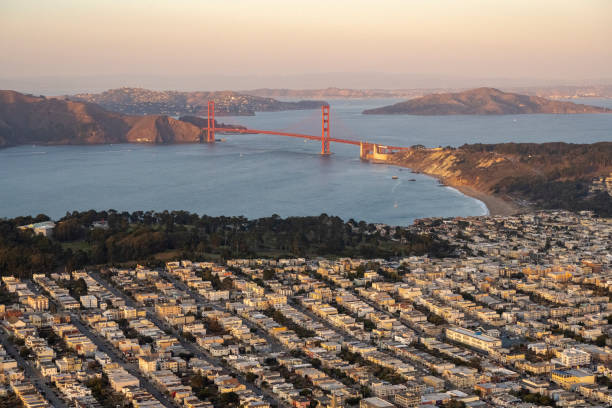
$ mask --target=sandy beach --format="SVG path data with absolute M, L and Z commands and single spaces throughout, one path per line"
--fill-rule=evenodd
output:
M 450 186 L 462 192 L 463 194 L 481 201 L 486 205 L 490 215 L 499 215 L 503 216 L 512 215 L 520 212 L 521 211 L 520 207 L 513 203 L 498 197 L 478 191 L 471 187 L 463 185 L 459 186 L 448 184 Z
M 485 204 L 488 210 L 489 214 L 493 216 L 497 215 L 504 216 L 516 214 L 522 211 L 521 207 L 512 202 L 485 192 L 480 191 L 470 186 L 463 184 L 457 184 L 452 181 L 438 175 L 429 173 L 425 171 L 421 171 L 421 173 L 435 178 L 446 185 L 455 189 L 468 196 L 479 200 Z M 411 168 L 407 166 L 405 166 L 398 162 L 391 163 L 400 167 Z

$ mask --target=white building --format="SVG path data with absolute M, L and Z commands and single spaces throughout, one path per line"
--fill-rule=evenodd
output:
M 575 367 L 584 366 L 590 364 L 590 354 L 584 351 L 575 348 L 567 349 L 560 353 L 559 358 L 562 364 L 567 367 Z
M 53 230 L 55 227 L 55 223 L 51 221 L 42 222 L 31 224 L 21 226 L 17 227 L 22 230 L 26 230 L 28 229 L 33 230 L 35 234 L 44 236 L 48 237 L 52 236 Z
M 490 352 L 500 348 L 501 346 L 501 340 L 497 338 L 485 335 L 481 333 L 458 327 L 446 328 L 446 337 L 451 340 L 485 351 Z
M 97 298 L 95 296 L 91 295 L 82 295 L 84 296 L 80 296 L 80 301 L 83 307 L 88 308 L 97 308 L 98 306 Z

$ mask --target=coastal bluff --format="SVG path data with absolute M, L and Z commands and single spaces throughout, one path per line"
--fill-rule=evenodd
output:
M 604 216 L 612 215 L 612 198 L 609 192 L 601 192 L 594 188 L 593 181 L 612 174 L 612 142 L 603 142 L 591 144 L 572 144 L 555 142 L 538 144 L 532 143 L 477 144 L 443 148 L 427 148 L 416 146 L 409 150 L 390 155 L 386 163 L 410 168 L 415 172 L 423 173 L 438 178 L 442 183 L 456 188 L 468 195 L 485 202 L 493 214 L 506 214 L 519 211 L 526 207 L 550 209 L 592 210 Z

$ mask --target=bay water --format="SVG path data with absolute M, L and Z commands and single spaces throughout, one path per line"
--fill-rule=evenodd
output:
M 484 204 L 448 187 L 441 187 L 435 179 L 393 166 L 367 163 L 360 160 L 358 147 L 332 143 L 330 157 L 320 157 L 320 142 L 270 135 L 218 135 L 226 141 L 213 144 L 156 145 L 22 146 L 0 150 L 0 218 L 43 213 L 57 220 L 68 211 L 93 209 L 138 210 L 182 210 L 211 215 L 242 215 L 253 218 L 278 214 L 282 217 L 327 214 L 343 218 L 395 225 L 408 225 L 418 218 L 484 215 L 488 212 Z M 361 115 L 362 110 L 392 103 L 397 100 L 366 99 L 362 100 L 331 100 L 331 136 L 399 146 L 422 144 L 429 147 L 444 146 L 459 146 L 465 143 L 540 142 L 560 141 L 575 143 L 589 143 L 612 140 L 612 114 L 555 115 L 451 116 Z M 321 131 L 320 110 L 260 113 L 251 117 L 222 117 L 217 120 L 257 129 L 280 130 L 318 135 Z M 587 100 L 583 102 L 604 106 L 612 106 L 611 100 Z

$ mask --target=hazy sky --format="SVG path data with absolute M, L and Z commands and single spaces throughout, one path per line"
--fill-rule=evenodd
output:
M 385 73 L 394 73 L 398 79 L 416 76 L 431 78 L 498 78 L 576 81 L 583 80 L 609 80 L 612 76 L 612 0 L 310 0 L 103 0 L 0 0 L 0 78 L 11 79 L 39 77 L 91 78 L 124 78 L 126 82 L 148 77 L 213 79 L 222 76 L 241 78 L 237 87 L 272 86 L 274 76 L 298 78 L 318 78 L 319 83 L 304 79 L 303 86 L 346 86 L 341 78 L 378 77 L 383 85 Z M 376 85 L 375 81 L 364 86 Z

